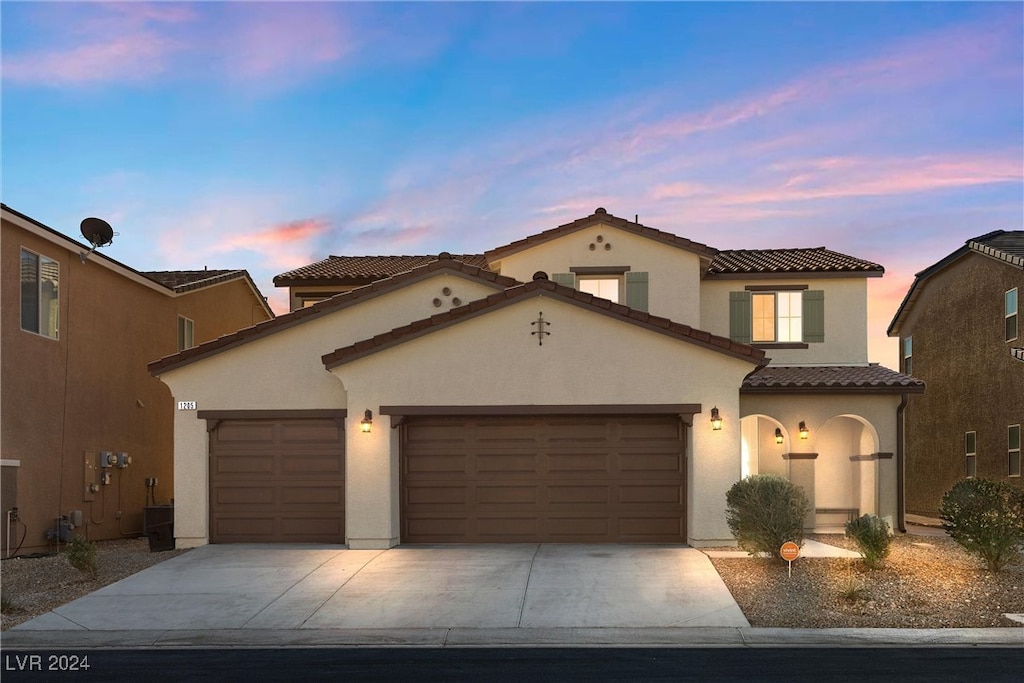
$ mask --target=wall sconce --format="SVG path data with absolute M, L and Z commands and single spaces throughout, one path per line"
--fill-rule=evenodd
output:
M 776 444 L 783 444 L 783 436 L 782 432 L 780 428 L 776 428 L 774 433 L 775 439 Z
M 722 429 L 722 419 L 719 411 L 717 407 L 713 407 L 711 411 L 711 419 L 712 429 L 716 431 Z
M 360 428 L 362 433 L 370 433 L 372 428 L 372 412 L 370 409 L 366 409 L 364 413 L 364 417 L 360 423 Z
M 799 435 L 800 439 L 805 440 L 808 438 L 809 431 L 804 421 L 800 421 L 799 426 Z

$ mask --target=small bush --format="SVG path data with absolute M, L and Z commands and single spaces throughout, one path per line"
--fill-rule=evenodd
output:
M 727 508 L 727 523 L 740 548 L 751 554 L 766 553 L 778 559 L 780 547 L 787 541 L 793 541 L 802 546 L 804 521 L 811 508 L 805 491 L 779 475 L 753 475 L 735 483 L 726 494 Z
M 1020 560 L 1024 551 L 1024 491 L 1007 483 L 979 478 L 961 480 L 943 496 L 940 506 L 940 516 L 943 521 L 943 527 L 952 538 L 968 552 L 980 557 L 990 571 L 998 572 L 1006 565 Z
M 858 518 L 847 522 L 845 528 L 847 537 L 853 538 L 864 558 L 866 564 L 873 569 L 880 567 L 883 561 L 889 555 L 891 538 L 889 528 L 885 521 L 873 514 L 866 514 Z
M 68 545 L 65 554 L 70 564 L 76 569 L 83 573 L 88 574 L 95 579 L 98 573 L 97 552 L 96 546 L 81 536 L 75 535 Z
M 0 594 L 0 613 L 9 615 L 20 612 L 22 611 L 15 601 L 10 598 L 8 594 Z

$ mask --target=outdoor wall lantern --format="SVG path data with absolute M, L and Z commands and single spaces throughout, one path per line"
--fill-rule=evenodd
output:
M 722 429 L 722 419 L 719 411 L 717 407 L 713 407 L 711 411 L 711 419 L 712 429 L 716 431 Z
M 372 412 L 370 409 L 366 409 L 364 413 L 364 417 L 360 423 L 360 428 L 362 433 L 370 433 L 372 428 Z
M 804 421 L 800 421 L 799 426 L 799 435 L 800 439 L 805 440 L 808 438 L 809 431 Z
M 783 443 L 783 436 L 782 432 L 780 428 L 775 428 L 775 441 L 778 445 Z

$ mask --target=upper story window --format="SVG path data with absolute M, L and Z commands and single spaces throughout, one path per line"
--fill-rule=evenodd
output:
M 965 458 L 966 462 L 965 473 L 966 477 L 971 478 L 976 476 L 976 457 L 977 453 L 976 444 L 976 431 L 965 432 Z
M 178 316 L 177 337 L 177 343 L 178 351 L 182 351 L 194 346 L 194 321 L 183 316 Z
M 572 267 L 568 273 L 552 273 L 551 278 L 554 282 L 586 292 L 598 297 L 622 304 L 641 311 L 648 311 L 649 273 L 640 271 L 632 271 L 629 266 Z
M 617 277 L 602 277 L 598 276 L 584 277 L 582 276 L 578 278 L 578 289 L 598 297 L 618 303 L 620 300 L 621 279 Z
M 909 336 L 903 339 L 903 370 L 905 374 L 912 374 L 913 370 L 912 353 L 912 337 Z
M 1018 289 L 1014 288 L 1005 292 L 1004 300 L 1005 320 L 1005 341 L 1013 341 L 1017 339 L 1018 335 Z
M 768 287 L 749 285 L 743 292 L 730 292 L 730 337 L 735 341 L 750 344 L 799 344 L 802 349 L 808 343 L 824 343 L 824 292 L 808 290 L 804 284 L 786 287 Z
M 59 292 L 60 269 L 57 261 L 22 248 L 21 253 L 21 329 L 55 339 L 58 338 Z

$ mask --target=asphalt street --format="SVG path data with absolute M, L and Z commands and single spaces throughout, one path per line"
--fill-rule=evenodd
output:
M 1024 672 L 1024 648 L 944 647 L 918 648 L 460 648 L 456 649 L 384 648 L 124 650 L 34 651 L 3 651 L 2 677 L 5 683 L 39 681 L 144 681 L 148 683 L 202 681 L 414 681 L 697 681 L 912 681 L 1020 681 Z

